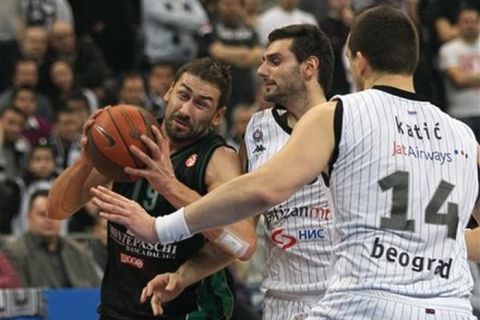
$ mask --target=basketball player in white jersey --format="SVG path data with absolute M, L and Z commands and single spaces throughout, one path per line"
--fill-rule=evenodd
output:
M 266 242 L 266 262 L 262 287 L 266 290 L 263 313 L 263 320 L 291 320 L 294 315 L 310 310 L 325 292 L 330 275 L 332 249 L 333 223 L 326 195 L 326 188 L 321 175 L 303 187 L 284 202 L 267 210 L 264 214 Z M 275 30 L 269 34 L 269 41 L 257 74 L 263 79 L 265 86 L 264 99 L 275 104 L 275 107 L 257 112 L 250 121 L 244 135 L 243 157 L 246 161 L 247 171 L 255 170 L 279 151 L 286 143 L 296 122 L 314 105 L 326 102 L 324 88 L 328 89 L 332 80 L 333 66 L 333 52 L 329 39 L 317 26 L 303 24 L 289 26 Z
M 120 196 L 102 188 L 92 190 L 104 217 L 125 225 L 142 239 L 165 243 L 184 238 L 203 230 L 254 215 L 283 201 L 322 172 L 330 171 L 330 182 L 335 210 L 334 274 L 324 297 L 308 315 L 309 319 L 474 319 L 468 298 L 472 287 L 472 280 L 467 263 L 467 249 L 465 243 L 465 227 L 472 213 L 478 190 L 477 172 L 479 163 L 479 147 L 470 128 L 415 95 L 412 76 L 418 60 L 418 39 L 413 24 L 400 12 L 388 6 L 381 6 L 363 11 L 355 20 L 348 40 L 347 53 L 353 76 L 361 92 L 336 98 L 331 102 L 314 107 L 299 120 L 288 143 L 279 153 L 259 169 L 230 181 L 201 199 L 165 218 L 153 219 Z

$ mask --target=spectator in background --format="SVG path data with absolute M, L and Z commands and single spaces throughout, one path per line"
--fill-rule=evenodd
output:
M 17 56 L 18 49 L 17 44 L 17 39 L 23 26 L 22 11 L 21 3 L 17 0 L 2 0 L 0 3 L 0 20 L 2 24 L 0 28 L 0 92 L 6 89 L 11 84 L 10 79 Z
M 78 244 L 67 238 L 61 237 L 59 233 L 61 222 L 47 218 L 47 190 L 40 190 L 32 195 L 28 213 L 29 225 L 29 231 L 16 240 L 5 245 L 5 254 L 19 275 L 23 286 L 34 287 L 66 288 L 93 287 L 99 286 L 100 280 L 96 264 L 91 256 Z
M 30 151 L 30 145 L 28 141 L 22 134 L 26 122 L 26 118 L 22 111 L 15 107 L 10 106 L 3 109 L 0 113 L 0 177 L 12 178 L 19 177 L 23 175 L 29 151 Z
M 66 108 L 58 111 L 54 125 L 50 142 L 55 152 L 56 171 L 60 173 L 66 168 L 77 160 L 80 155 L 80 138 L 83 124 L 76 111 Z
M 328 99 L 332 94 L 344 94 L 350 93 L 350 84 L 347 78 L 347 74 L 345 66 L 343 62 L 344 52 L 344 48 L 354 16 L 349 0 L 327 0 L 326 2 L 328 10 L 327 11 L 327 16 L 320 24 L 321 29 L 324 31 L 331 41 L 334 52 L 334 69 L 332 85 L 330 91 L 331 94 L 326 93 Z
M 94 90 L 102 88 L 104 80 L 110 72 L 108 66 L 102 53 L 90 37 L 87 36 L 77 39 L 72 26 L 62 21 L 57 21 L 52 25 L 50 36 L 50 42 L 52 50 L 52 56 L 56 59 L 61 59 L 67 61 L 72 67 L 74 71 L 78 85 Z
M 131 73 L 124 76 L 121 82 L 118 94 L 118 104 L 127 104 L 142 107 L 146 106 L 146 102 L 147 97 L 145 85 L 143 78 L 140 74 L 136 73 Z
M 11 104 L 11 99 L 13 88 L 14 87 L 28 86 L 32 88 L 38 89 L 39 75 L 38 66 L 34 60 L 18 60 L 15 65 L 12 80 L 13 86 L 3 91 L 0 95 L 0 110 Z M 38 115 L 45 117 L 49 120 L 53 120 L 54 115 L 48 97 L 38 91 L 36 97 Z
M 480 23 L 479 12 L 473 8 L 465 8 L 460 10 L 457 26 L 459 37 L 452 40 L 443 45 L 440 50 L 439 59 L 440 68 L 444 72 L 445 78 L 446 97 L 448 103 L 446 112 L 464 122 L 471 127 L 475 134 L 477 141 L 480 141 Z
M 86 122 L 93 111 L 90 108 L 89 102 L 85 95 L 79 90 L 74 90 L 66 96 L 65 101 L 65 107 L 70 110 L 76 112 L 78 118 L 82 124 Z
M 261 63 L 262 50 L 259 44 L 258 37 L 254 29 L 245 23 L 245 8 L 242 0 L 216 0 L 214 8 L 215 18 L 212 22 L 212 29 L 204 35 L 203 41 L 205 46 L 203 54 L 207 54 L 212 57 L 226 62 L 231 64 L 232 84 L 232 93 L 230 99 L 229 106 L 235 106 L 240 103 L 253 103 L 255 96 L 255 89 L 254 68 Z M 227 122 L 231 122 L 230 115 L 234 108 L 227 108 Z
M 18 215 L 12 220 L 12 228 L 13 234 L 19 236 L 26 232 L 28 228 L 28 213 L 31 197 L 39 190 L 49 189 L 53 181 L 57 175 L 55 171 L 55 159 L 53 150 L 46 139 L 42 139 L 39 144 L 33 146 L 29 156 L 28 161 L 23 179 L 23 187 Z M 62 228 L 62 234 L 66 234 L 67 223 L 65 222 L 61 224 Z
M 165 105 L 164 96 L 170 87 L 174 79 L 175 72 L 174 68 L 172 64 L 164 63 L 158 63 L 151 66 L 148 77 L 148 89 L 147 108 L 158 118 L 163 118 L 165 109 Z
M 260 7 L 262 3 L 262 0 L 242 0 L 244 1 L 245 11 L 245 20 L 246 24 L 256 29 L 258 25 L 259 21 L 259 15 Z
M 294 24 L 311 24 L 318 25 L 316 18 L 311 14 L 305 11 L 298 9 L 299 0 L 279 0 L 278 4 L 267 10 L 260 16 L 260 22 L 258 26 L 258 32 L 260 37 L 260 41 L 264 46 L 267 42 L 269 33 L 275 29 Z
M 45 181 L 52 182 L 56 176 L 55 167 L 55 158 L 54 151 L 48 143 L 48 139 L 42 139 L 39 143 L 33 146 L 29 156 L 28 162 L 25 174 L 23 178 L 24 183 L 27 188 L 34 183 L 38 181 Z
M 38 65 L 38 80 L 39 90 L 43 92 L 48 92 L 49 78 L 48 71 L 50 67 L 50 61 L 47 54 L 48 42 L 48 34 L 46 29 L 40 26 L 27 26 L 19 40 L 19 57 L 25 59 L 31 59 Z
M 30 144 L 34 145 L 38 143 L 40 139 L 48 140 L 51 133 L 51 126 L 48 120 L 37 113 L 37 106 L 36 91 L 30 87 L 27 86 L 15 87 L 12 93 L 12 105 L 22 111 L 26 118 L 26 123 L 23 132 L 23 136 L 27 138 Z
M 75 91 L 80 90 L 87 99 L 89 103 L 89 107 L 92 112 L 98 109 L 98 103 L 97 98 L 93 91 L 87 88 L 81 87 L 76 80 L 74 71 L 71 65 L 66 60 L 58 60 L 53 62 L 50 69 L 50 75 L 52 84 L 51 99 L 54 107 L 57 111 L 64 107 L 66 97 L 71 93 Z
M 144 34 L 145 46 L 145 52 L 148 63 L 152 64 L 161 61 L 167 62 L 184 63 L 197 56 L 197 43 L 196 38 L 199 30 L 208 24 L 208 18 L 204 9 L 198 0 L 142 0 L 142 25 Z
M 55 21 L 64 21 L 73 26 L 73 18 L 70 6 L 66 0 L 20 0 L 23 7 L 23 14 L 25 22 L 27 26 L 40 26 L 46 29 L 49 29 Z
M 436 49 L 438 49 L 440 45 L 453 39 L 458 37 L 460 33 L 458 27 L 457 21 L 461 8 L 470 7 L 480 12 L 480 0 L 443 0 L 439 1 L 436 1 L 431 4 L 434 12 L 434 25 L 436 36 Z

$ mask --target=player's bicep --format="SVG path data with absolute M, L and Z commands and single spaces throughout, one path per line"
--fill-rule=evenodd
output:
M 208 192 L 210 192 L 222 184 L 242 174 L 242 172 L 240 160 L 236 152 L 232 149 L 228 147 L 218 147 L 214 152 L 207 166 L 205 176 L 205 183 L 206 183 Z

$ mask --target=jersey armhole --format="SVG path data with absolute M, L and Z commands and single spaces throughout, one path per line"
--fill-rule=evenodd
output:
M 324 180 L 327 187 L 329 186 L 329 180 L 331 176 L 332 170 L 333 172 L 333 167 L 338 157 L 339 151 L 339 146 L 341 138 L 342 129 L 343 123 L 343 104 L 342 100 L 338 99 L 335 109 L 334 116 L 334 135 L 335 143 L 333 151 L 330 159 L 328 165 L 328 174 L 322 174 Z

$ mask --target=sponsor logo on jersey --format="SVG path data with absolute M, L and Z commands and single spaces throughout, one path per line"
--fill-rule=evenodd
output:
M 298 241 L 295 237 L 282 233 L 284 232 L 284 228 L 279 228 L 272 231 L 271 238 L 272 240 L 276 245 L 285 250 L 295 245 Z
M 298 230 L 298 238 L 300 241 L 307 240 L 314 240 L 325 239 L 326 237 L 326 232 L 324 228 L 317 228 L 315 229 L 306 229 Z
M 326 238 L 326 232 L 324 228 L 306 229 L 302 229 L 298 230 L 295 236 L 290 235 L 285 233 L 285 228 L 281 227 L 283 228 L 278 228 L 273 230 L 271 234 L 271 239 L 276 245 L 285 250 L 295 245 L 301 241 L 322 240 Z
M 122 264 L 126 264 L 133 267 L 140 269 L 142 269 L 144 264 L 143 260 L 123 253 L 120 253 L 120 261 Z
M 115 242 L 121 246 L 122 250 L 134 253 L 134 254 L 143 256 L 151 258 L 166 259 L 170 260 L 176 258 L 177 250 L 177 245 L 173 244 L 165 245 L 158 243 L 148 243 L 144 241 L 140 240 L 128 232 L 129 231 L 125 232 L 117 228 L 113 224 L 109 224 L 109 236 L 111 240 Z
M 449 163 L 453 160 L 451 152 L 432 151 L 422 150 L 415 146 L 415 147 L 403 144 L 398 144 L 395 140 L 393 143 L 393 151 L 392 156 L 403 156 L 412 157 L 421 160 L 439 162 L 442 166 L 445 162 Z
M 256 153 L 260 153 L 266 150 L 262 143 L 263 141 L 263 133 L 261 129 L 257 128 L 258 129 L 255 129 L 252 135 L 252 138 L 256 146 L 253 152 L 254 154 Z
M 380 242 L 380 238 L 376 237 L 373 244 L 370 256 L 371 257 L 379 260 L 384 258 L 388 263 L 395 264 L 405 268 L 408 268 L 415 272 L 421 272 L 428 271 L 433 272 L 434 275 L 438 275 L 442 278 L 449 279 L 450 271 L 453 259 L 451 257 L 447 260 L 438 259 L 421 256 L 414 256 L 407 252 L 402 251 L 393 246 L 388 246 Z
M 291 217 L 298 218 L 306 218 L 318 220 L 327 221 L 330 219 L 330 209 L 327 207 L 310 207 L 306 206 L 294 207 L 284 207 L 281 205 L 273 208 L 264 214 L 265 222 L 268 226 L 273 225 L 283 220 L 287 219 Z
M 442 140 L 440 125 L 438 122 L 433 125 L 427 123 L 426 121 L 421 124 L 413 123 L 407 123 L 399 120 L 397 116 L 395 116 L 395 120 L 397 132 L 402 135 L 407 135 L 412 138 L 415 138 L 421 140 L 425 139 L 429 140 L 433 139 Z
M 198 154 L 194 153 L 196 154 L 192 154 L 189 158 L 186 159 L 185 164 L 186 167 L 193 167 L 195 165 L 198 158 Z

